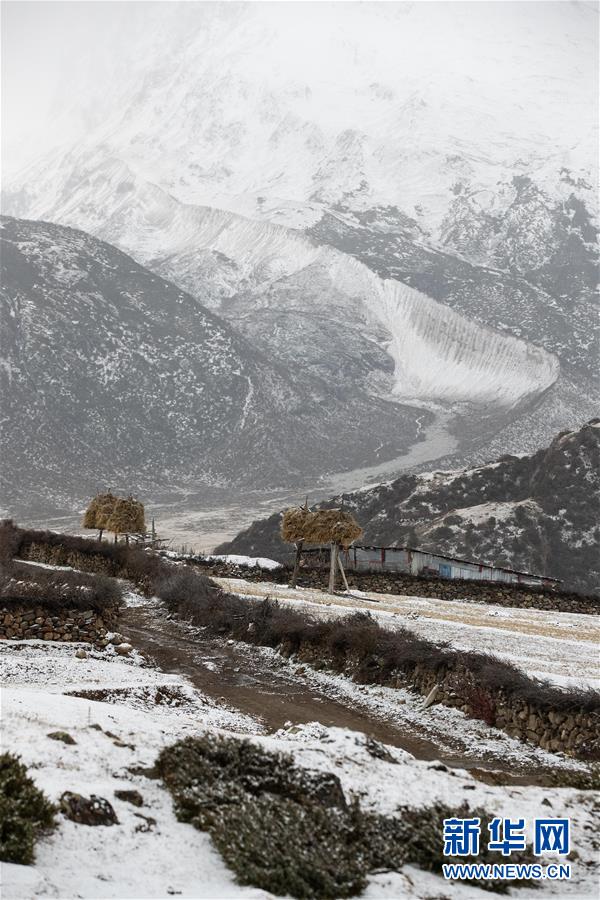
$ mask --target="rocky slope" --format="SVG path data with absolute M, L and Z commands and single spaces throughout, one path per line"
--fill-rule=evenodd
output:
M 255 488 L 288 484 L 308 474 L 320 475 L 341 463 L 348 468 L 368 462 L 383 443 L 392 456 L 417 437 L 411 409 L 357 392 L 351 397 L 337 395 L 318 374 L 298 382 L 293 373 L 272 360 L 188 294 L 138 264 L 117 249 L 86 234 L 62 226 L 3 217 L 1 222 L 2 298 L 1 392 L 2 402 L 2 505 L 13 514 L 41 514 L 43 510 L 74 510 L 84 497 L 104 486 L 144 492 L 146 497 L 166 495 L 246 485 Z M 356 421 L 371 423 L 366 431 L 357 430 Z
M 524 570 L 548 574 L 564 580 L 565 586 L 587 592 L 600 592 L 600 420 L 596 419 L 576 431 L 559 434 L 548 447 L 532 455 L 506 456 L 496 462 L 476 468 L 404 476 L 388 484 L 336 498 L 324 506 L 342 503 L 353 511 L 364 529 L 363 542 L 381 546 L 408 545 Z M 279 539 L 279 518 L 278 514 L 254 524 L 231 542 L 220 546 L 217 552 L 280 557 L 291 549 Z

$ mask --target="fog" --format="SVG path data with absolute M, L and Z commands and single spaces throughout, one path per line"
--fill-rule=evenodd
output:
M 514 104 L 515 121 L 506 121 L 507 128 L 527 128 L 527 117 L 546 115 L 557 141 L 576 142 L 580 137 L 574 130 L 583 130 L 597 114 L 597 4 L 549 2 L 345 3 L 260 3 L 74 2 L 2 2 L 2 128 L 3 169 L 8 176 L 59 143 L 70 143 L 110 117 L 163 53 L 166 58 L 176 59 L 178 44 L 210 29 L 212 19 L 229 17 L 232 22 L 247 14 L 248 28 L 258 19 L 268 34 L 288 35 L 291 40 L 266 43 L 264 63 L 276 79 L 280 70 L 294 66 L 297 77 L 312 74 L 314 81 L 353 82 L 352 55 L 326 52 L 337 42 L 348 41 L 348 23 L 356 18 L 356 55 L 363 55 L 358 78 L 387 66 L 387 80 L 400 82 L 407 72 L 423 72 L 423 83 L 431 92 L 443 87 L 450 67 L 459 67 L 475 89 L 505 91 Z M 531 108 L 519 113 L 521 82 L 531 98 L 537 81 L 556 81 L 556 96 L 546 110 Z M 516 73 L 511 55 L 513 43 L 527 41 L 533 48 L 529 60 Z M 366 59 L 360 38 L 368 27 L 372 53 Z

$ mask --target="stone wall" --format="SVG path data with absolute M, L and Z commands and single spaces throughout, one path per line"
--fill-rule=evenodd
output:
M 515 696 L 508 696 L 503 690 L 493 691 L 479 687 L 472 673 L 458 663 L 455 667 L 436 671 L 419 664 L 408 672 L 373 673 L 374 682 L 390 687 L 416 690 L 425 697 L 431 696 L 431 705 L 440 704 L 458 709 L 471 718 L 480 719 L 490 726 L 500 729 L 511 737 L 536 745 L 545 750 L 587 760 L 600 760 L 600 713 L 575 708 L 562 710 L 544 709 L 534 703 Z M 324 655 L 323 648 L 304 644 L 295 655 L 297 659 L 319 669 L 331 669 L 340 672 L 340 661 Z M 345 675 L 352 677 L 355 673 L 353 662 L 347 659 L 343 669 Z M 290 654 L 284 645 L 280 650 L 285 656 Z
M 437 684 L 434 702 L 459 709 L 472 718 L 478 718 L 493 726 L 502 730 L 511 737 L 532 743 L 547 751 L 561 752 L 574 757 L 599 759 L 598 739 L 600 724 L 600 717 L 597 713 L 574 709 L 566 711 L 540 709 L 536 704 L 516 697 L 509 697 L 501 690 L 493 693 L 478 686 L 468 672 L 458 669 L 442 674 L 416 668 L 410 681 L 423 694 L 428 696 Z
M 88 573 L 115 576 L 121 573 L 119 567 L 112 559 L 93 552 L 85 553 L 67 548 L 59 544 L 50 545 L 34 542 L 25 542 L 19 552 L 19 556 L 25 560 L 53 565 L 68 566 Z M 94 546 L 90 541 L 92 552 Z
M 106 611 L 101 614 L 92 610 L 83 611 L 74 609 L 55 610 L 37 606 L 33 608 L 20 605 L 0 607 L 0 639 L 36 639 L 67 642 L 80 641 L 94 643 L 104 639 L 108 629 L 116 623 L 117 615 L 112 611 Z
M 444 600 L 467 600 L 510 607 L 529 608 L 588 614 L 600 614 L 600 598 L 556 590 L 531 588 L 526 586 L 464 580 L 454 580 L 431 577 L 420 577 L 388 572 L 361 572 L 348 570 L 346 574 L 350 588 L 356 588 L 363 591 L 437 598 Z M 239 577 L 251 581 L 269 581 L 277 583 L 288 583 L 291 570 L 286 567 L 272 570 L 221 563 L 209 563 L 187 558 L 186 562 L 200 566 L 205 574 L 220 577 Z M 321 568 L 303 567 L 298 578 L 298 586 L 327 589 L 328 572 Z

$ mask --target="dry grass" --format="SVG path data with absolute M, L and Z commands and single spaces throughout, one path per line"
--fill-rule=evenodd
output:
M 284 540 L 290 542 L 301 542 L 320 545 L 334 542 L 347 548 L 364 533 L 355 518 L 348 512 L 338 509 L 325 509 L 312 512 L 304 507 L 287 509 L 283 516 L 281 528 L 281 535 Z

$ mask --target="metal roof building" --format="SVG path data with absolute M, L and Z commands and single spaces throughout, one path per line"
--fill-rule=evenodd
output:
M 496 566 L 476 561 L 472 561 L 409 547 L 381 547 L 361 545 L 353 545 L 347 550 L 342 551 L 342 561 L 347 568 L 365 571 L 386 571 L 417 575 L 433 575 L 444 578 L 480 580 L 538 586 L 554 586 L 560 583 L 559 580 L 543 575 L 539 575 Z

